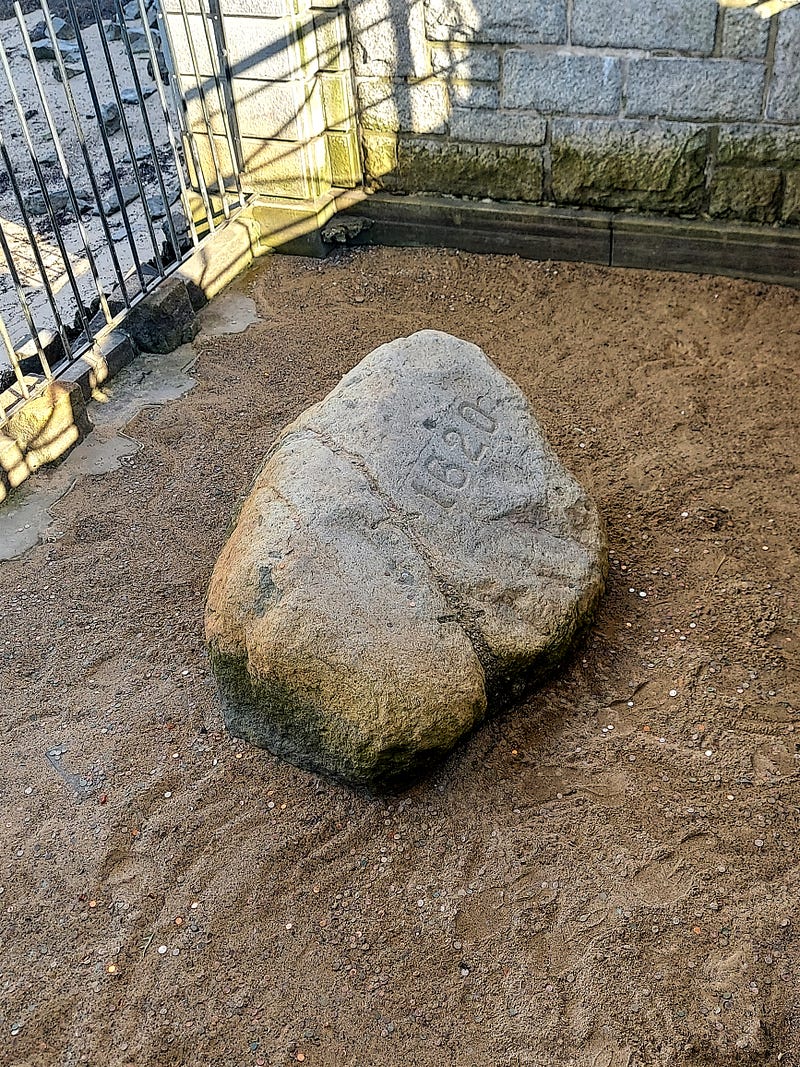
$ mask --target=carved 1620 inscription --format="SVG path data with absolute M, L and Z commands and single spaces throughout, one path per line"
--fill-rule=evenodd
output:
M 414 489 L 444 508 L 450 508 L 456 503 L 458 491 L 466 485 L 470 474 L 487 450 L 491 437 L 497 429 L 497 423 L 492 413 L 495 406 L 488 398 L 480 398 L 476 401 L 463 401 L 457 407 L 457 418 L 451 418 L 440 432 L 432 438 L 432 447 L 421 461 L 417 476 L 411 484 Z

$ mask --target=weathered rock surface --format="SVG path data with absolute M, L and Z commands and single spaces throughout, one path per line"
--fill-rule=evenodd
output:
M 141 352 L 169 353 L 179 346 L 192 340 L 197 334 L 199 327 L 186 287 L 179 278 L 172 276 L 164 281 L 128 313 L 125 330 Z
M 214 569 L 207 598 L 206 633 L 228 730 L 301 765 L 323 770 L 356 784 L 379 785 L 402 779 L 446 752 L 485 715 L 488 705 L 519 695 L 525 683 L 555 665 L 600 598 L 607 566 L 605 535 L 595 507 L 550 449 L 521 391 L 476 346 L 442 333 L 427 331 L 382 346 L 357 365 L 322 402 L 309 409 L 282 432 L 271 450 Z

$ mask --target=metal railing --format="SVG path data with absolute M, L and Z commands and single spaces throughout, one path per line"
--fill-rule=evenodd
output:
M 217 68 L 211 80 L 200 73 L 184 0 L 177 0 L 179 15 L 166 16 L 156 0 L 112 0 L 114 17 L 104 21 L 98 0 L 88 0 L 89 20 L 82 23 L 74 0 L 65 0 L 67 19 L 54 18 L 48 0 L 39 0 L 41 10 L 24 16 L 19 2 L 14 4 L 15 19 L 0 32 L 0 64 L 7 88 L 0 112 L 0 150 L 5 176 L 0 171 L 0 246 L 6 269 L 0 263 L 0 428 L 14 412 L 78 358 L 196 247 L 202 238 L 246 202 L 240 181 L 241 157 L 231 101 L 217 0 L 199 0 L 205 44 Z M 194 78 L 175 76 L 169 21 L 180 17 L 189 41 Z M 206 95 L 214 92 L 213 110 L 222 116 L 230 166 L 220 166 Z M 210 146 L 213 174 L 203 164 L 196 140 L 199 132 Z

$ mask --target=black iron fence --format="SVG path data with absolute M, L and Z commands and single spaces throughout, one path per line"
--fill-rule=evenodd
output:
M 216 0 L 193 0 L 193 17 L 200 11 L 204 45 L 217 67 L 212 78 L 201 76 L 184 0 L 178 0 L 179 17 L 189 42 L 194 75 L 193 84 L 174 76 L 169 21 L 156 0 L 113 0 L 113 18 L 103 19 L 98 0 L 86 0 L 79 17 L 74 0 L 66 0 L 66 18 L 53 16 L 48 0 L 40 0 L 40 11 L 25 14 L 17 1 L 12 19 L 0 24 L 0 60 L 6 92 L 0 103 L 0 243 L 4 264 L 0 264 L 0 426 L 28 399 L 77 359 L 194 249 L 201 239 L 245 203 L 237 166 L 221 168 L 211 127 L 211 112 L 222 117 L 229 160 L 241 160 Z M 199 132 L 211 147 L 212 166 L 203 166 L 195 139 Z

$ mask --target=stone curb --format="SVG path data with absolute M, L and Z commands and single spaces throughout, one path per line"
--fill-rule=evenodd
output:
M 0 503 L 7 499 L 10 493 L 43 465 L 60 462 L 76 444 L 80 443 L 93 428 L 81 387 L 78 383 L 58 380 L 49 383 L 42 393 L 28 402 L 10 417 L 0 433 Z
M 40 466 L 60 461 L 94 428 L 86 406 L 96 390 L 131 362 L 140 351 L 168 352 L 193 338 L 198 331 L 197 312 L 259 256 L 272 250 L 260 242 L 261 229 L 251 214 L 242 214 L 211 236 L 179 267 L 128 312 L 119 324 L 72 364 L 36 398 L 25 403 L 0 429 L 0 504 Z M 30 386 L 40 385 L 41 375 L 29 375 Z
M 360 198 L 334 217 L 333 224 L 358 215 L 371 223 L 353 235 L 350 243 L 360 245 L 429 246 L 450 247 L 476 252 L 510 254 L 541 260 L 581 261 L 623 267 L 722 275 L 800 288 L 800 229 L 751 226 L 741 224 L 574 209 L 541 207 L 529 204 L 498 202 L 489 203 L 425 195 L 396 196 L 377 192 Z
M 135 358 L 136 351 L 128 335 L 120 329 L 116 329 L 106 336 L 101 343 L 97 344 L 74 363 L 59 377 L 58 382 L 73 383 L 79 386 L 85 400 L 90 400 L 95 390 L 117 374 Z

